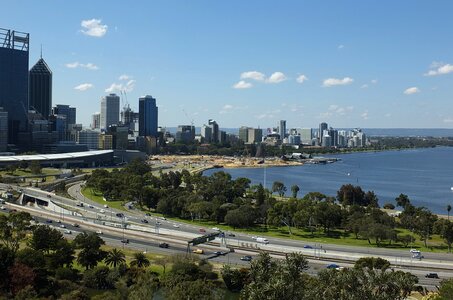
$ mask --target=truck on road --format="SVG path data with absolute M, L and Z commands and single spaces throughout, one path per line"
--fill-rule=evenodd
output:
M 269 242 L 267 238 L 259 237 L 257 237 L 256 240 L 256 242 L 266 244 L 270 243 Z

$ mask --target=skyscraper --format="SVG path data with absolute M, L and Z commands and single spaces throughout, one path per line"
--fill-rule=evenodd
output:
M 76 108 L 74 107 L 70 107 L 70 105 L 61 104 L 57 104 L 53 109 L 52 113 L 55 115 L 62 115 L 66 117 L 66 123 L 68 126 L 74 124 L 76 124 Z
M 18 132 L 26 132 L 28 123 L 27 119 L 28 109 L 28 94 L 29 38 L 29 34 L 11 30 L 0 28 L 0 105 L 4 110 L 8 112 L 8 137 L 9 143 L 17 143 L 18 139 Z
M 148 136 L 157 137 L 158 117 L 158 108 L 156 105 L 156 99 L 149 95 L 139 97 L 139 136 Z
M 6 112 L 1 106 L 0 108 L 0 152 L 3 152 L 7 150 L 8 140 L 8 112 Z
M 98 112 L 97 112 L 92 115 L 91 129 L 96 130 L 96 129 L 100 129 L 101 114 Z
M 120 111 L 120 97 L 115 94 L 110 94 L 101 98 L 101 115 L 100 126 L 101 130 L 106 130 L 111 125 L 116 125 L 119 123 Z
M 328 124 L 323 122 L 319 124 L 318 137 L 319 144 L 322 144 L 323 137 L 324 131 L 328 129 Z
M 211 142 L 214 143 L 219 143 L 219 126 L 215 120 L 211 119 L 208 120 L 208 125 L 211 129 L 212 131 Z
M 279 133 L 281 141 L 282 140 L 285 138 L 286 134 L 286 120 L 280 120 Z
M 47 120 L 48 120 L 51 113 L 52 101 L 52 73 L 50 69 L 42 57 L 41 57 L 35 65 L 31 69 L 29 73 L 29 106 L 34 108 L 38 112 Z

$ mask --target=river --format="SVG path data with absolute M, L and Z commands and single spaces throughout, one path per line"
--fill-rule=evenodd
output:
M 409 150 L 373 152 L 362 152 L 346 154 L 332 155 L 342 160 L 329 164 L 307 164 L 302 166 L 255 168 L 224 169 L 223 171 L 230 173 L 233 178 L 244 177 L 248 178 L 255 184 L 266 182 L 266 187 L 270 190 L 274 181 L 282 181 L 287 188 L 287 195 L 291 195 L 291 186 L 297 184 L 300 189 L 299 196 L 314 191 L 320 192 L 330 196 L 336 196 L 336 191 L 344 184 L 350 183 L 361 186 L 364 191 L 373 190 L 378 197 L 380 205 L 390 202 L 395 204 L 394 199 L 401 193 L 407 194 L 414 205 L 426 207 L 435 213 L 446 214 L 446 206 L 449 204 L 453 206 L 453 160 L 453 147 L 438 147 Z M 204 172 L 204 175 L 209 175 L 220 170 L 212 169 Z

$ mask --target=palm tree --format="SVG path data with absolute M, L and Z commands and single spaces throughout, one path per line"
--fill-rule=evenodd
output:
M 449 219 L 450 212 L 452 208 L 452 206 L 451 205 L 447 205 L 448 221 Z
M 137 252 L 133 254 L 134 258 L 131 262 L 130 265 L 133 266 L 137 266 L 138 268 L 147 267 L 150 265 L 150 262 L 146 255 L 141 252 Z
M 110 251 L 107 254 L 106 258 L 104 259 L 105 263 L 109 266 L 113 266 L 115 268 L 120 264 L 125 263 L 125 255 L 122 251 L 115 248 Z

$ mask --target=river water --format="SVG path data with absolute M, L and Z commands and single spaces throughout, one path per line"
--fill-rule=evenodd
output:
M 336 196 L 336 191 L 344 184 L 350 183 L 361 186 L 364 191 L 371 190 L 377 194 L 381 206 L 389 201 L 395 204 L 394 199 L 401 193 L 407 194 L 414 205 L 426 207 L 435 213 L 446 214 L 446 206 L 449 204 L 453 206 L 453 160 L 453 147 L 439 147 L 435 148 L 394 151 L 372 152 L 361 152 L 357 153 L 332 155 L 342 160 L 331 164 L 307 164 L 302 166 L 255 168 L 224 169 L 223 171 L 230 173 L 233 178 L 244 177 L 249 178 L 253 184 L 264 183 L 270 190 L 274 181 L 282 181 L 287 188 L 287 195 L 291 195 L 291 186 L 297 184 L 300 189 L 299 196 L 314 191 L 320 192 L 330 196 Z M 220 170 L 213 169 L 204 171 L 204 175 L 209 175 Z

